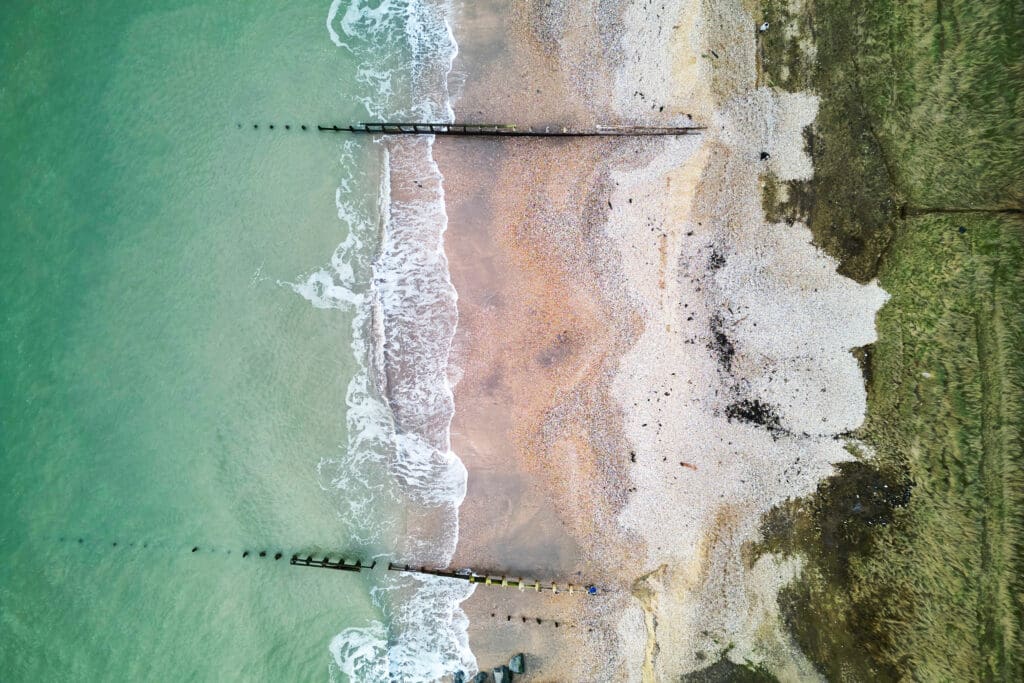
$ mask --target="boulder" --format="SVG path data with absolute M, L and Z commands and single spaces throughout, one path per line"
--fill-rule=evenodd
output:
M 492 672 L 495 683 L 511 683 L 513 674 L 512 673 L 508 666 L 495 667 Z
M 453 678 L 452 683 L 465 683 L 465 673 L 462 671 L 458 671 L 453 674 Z
M 511 658 L 509 662 L 508 667 L 513 674 L 521 674 L 525 673 L 525 658 L 523 653 L 518 653 Z
M 471 683 L 487 683 L 488 675 L 485 671 L 481 671 L 472 679 Z

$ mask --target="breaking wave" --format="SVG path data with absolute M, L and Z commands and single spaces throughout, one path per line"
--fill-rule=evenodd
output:
M 359 368 L 348 387 L 346 418 L 349 438 L 343 454 L 321 460 L 318 471 L 322 487 L 337 491 L 341 513 L 346 520 L 361 520 L 355 541 L 367 549 L 394 543 L 392 561 L 445 566 L 450 560 L 458 538 L 458 508 L 465 495 L 467 471 L 450 446 L 450 424 L 455 407 L 446 367 L 457 320 L 456 293 L 450 279 L 442 239 L 447 226 L 442 176 L 432 156 L 432 137 L 384 139 L 377 144 L 381 168 L 377 206 L 368 206 L 358 196 L 369 180 L 360 177 L 358 148 L 369 140 L 348 140 L 341 146 L 343 174 L 336 193 L 338 216 L 348 233 L 327 264 L 289 286 L 317 308 L 341 310 L 352 316 L 352 351 Z M 454 120 L 446 83 L 457 48 L 450 26 L 452 7 L 447 0 L 333 0 L 325 22 L 331 42 L 357 57 L 355 101 L 360 102 L 371 120 Z M 468 620 L 458 605 L 473 592 L 471 584 L 439 578 L 385 572 L 376 583 L 371 597 L 385 619 L 342 631 L 330 643 L 332 681 L 432 681 L 459 669 L 476 670 L 466 633 Z M 401 537 L 395 520 L 372 513 L 384 504 L 402 510 Z

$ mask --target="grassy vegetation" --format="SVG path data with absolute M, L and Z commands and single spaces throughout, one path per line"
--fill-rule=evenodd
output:
M 811 497 L 775 510 L 766 520 L 766 549 L 807 555 L 804 577 L 782 595 L 783 608 L 798 643 L 830 680 L 1024 680 L 1024 535 L 1024 222 L 1020 213 L 1024 188 L 1024 8 L 1018 0 L 933 1 L 807 0 L 799 12 L 779 0 L 766 0 L 762 11 L 774 27 L 761 42 L 762 83 L 787 89 L 814 89 L 822 98 L 819 120 L 807 136 L 817 175 L 811 183 L 766 184 L 766 209 L 776 218 L 808 221 L 818 244 L 841 260 L 840 271 L 861 281 L 876 277 L 893 297 L 878 317 L 879 342 L 859 353 L 870 380 L 868 418 L 858 437 L 875 449 L 876 457 L 844 466 Z M 809 51 L 806 37 L 813 34 L 817 52 Z
M 787 197 L 785 202 L 770 202 L 776 218 L 808 218 L 818 243 L 841 259 L 843 273 L 862 281 L 874 277 L 904 211 L 950 208 L 1020 210 L 1024 195 L 1020 158 L 1024 158 L 1024 18 L 1024 7 L 1016 0 L 764 0 L 763 15 L 775 26 L 760 38 L 761 83 L 787 90 L 813 90 L 822 97 L 818 121 L 807 141 L 815 162 L 815 180 L 769 188 L 770 195 Z

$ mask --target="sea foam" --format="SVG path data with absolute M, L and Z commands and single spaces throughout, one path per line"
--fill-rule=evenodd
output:
M 343 455 L 322 459 L 319 468 L 321 485 L 340 492 L 341 514 L 347 520 L 366 520 L 358 541 L 370 545 L 395 542 L 392 561 L 445 566 L 450 560 L 458 538 L 458 507 L 465 496 L 466 469 L 450 447 L 450 422 L 455 408 L 446 365 L 457 321 L 456 292 L 450 280 L 442 239 L 447 225 L 442 176 L 432 156 L 433 138 L 385 139 L 380 145 L 382 170 L 376 219 L 362 208 L 352 192 L 361 184 L 354 176 L 354 145 L 368 143 L 367 139 L 342 144 L 343 173 L 336 195 L 339 219 L 349 230 L 327 265 L 312 272 L 291 287 L 318 308 L 345 310 L 352 316 L 352 352 L 361 367 L 349 384 L 347 399 L 348 444 Z M 357 56 L 356 92 L 345 94 L 362 103 L 370 120 L 454 120 L 446 82 L 457 50 L 450 24 L 451 2 L 422 0 L 333 0 L 326 21 L 330 41 Z M 472 593 L 473 586 L 454 580 L 395 573 L 381 574 L 371 597 L 385 619 L 342 631 L 330 643 L 332 679 L 431 681 L 457 670 L 476 670 L 467 635 L 468 619 L 458 605 Z M 391 526 L 373 521 L 371 512 L 385 503 L 403 511 L 402 536 Z M 381 483 L 374 484 L 376 471 L 385 473 Z

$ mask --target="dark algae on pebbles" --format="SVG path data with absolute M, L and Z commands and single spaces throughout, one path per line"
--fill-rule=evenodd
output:
M 723 656 L 720 660 L 709 666 L 689 674 L 684 675 L 682 679 L 683 683 L 776 683 L 778 679 L 763 668 L 748 664 L 744 665 L 734 663 Z
M 841 273 L 863 282 L 877 277 L 892 298 L 877 316 L 878 342 L 857 352 L 868 383 L 868 415 L 856 436 L 874 455 L 851 444 L 857 460 L 844 464 L 809 497 L 778 507 L 764 519 L 764 541 L 755 551 L 802 555 L 807 560 L 802 576 L 779 595 L 783 615 L 800 648 L 829 680 L 1024 681 L 1024 564 L 1021 560 L 1024 499 L 1022 419 L 1024 413 L 1024 163 L 1024 5 L 1017 0 L 924 1 L 839 0 L 798 3 L 770 0 L 761 3 L 762 17 L 772 28 L 759 36 L 760 84 L 787 90 L 811 90 L 821 97 L 819 117 L 804 135 L 816 168 L 813 181 L 790 183 L 764 177 L 764 202 L 769 219 L 809 223 L 816 243 L 839 261 Z

